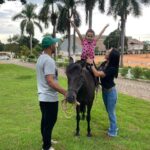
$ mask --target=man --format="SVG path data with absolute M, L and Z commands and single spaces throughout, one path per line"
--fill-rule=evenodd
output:
M 51 141 L 52 131 L 57 119 L 58 109 L 58 98 L 57 91 L 65 96 L 66 96 L 66 90 L 60 87 L 60 86 L 57 82 L 57 69 L 55 63 L 55 62 L 52 57 L 53 53 L 55 53 L 55 45 L 58 41 L 58 39 L 56 38 L 52 38 L 51 36 L 47 36 L 43 38 L 42 42 L 43 54 L 41 54 L 37 61 L 36 68 L 37 75 L 37 79 L 38 95 L 41 112 L 42 116 L 41 121 L 41 132 L 43 140 L 43 150 L 54 150 L 54 149 L 51 145 Z

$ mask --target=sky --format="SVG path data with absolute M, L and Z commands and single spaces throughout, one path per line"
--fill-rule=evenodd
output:
M 7 2 L 1 5 L 0 6 L 0 41 L 4 43 L 7 43 L 7 39 L 12 36 L 18 34 L 20 34 L 20 24 L 21 20 L 13 21 L 12 22 L 12 17 L 21 11 L 24 6 L 18 1 L 14 2 L 10 1 L 7 1 Z M 126 35 L 128 36 L 132 36 L 132 37 L 142 41 L 145 40 L 149 40 L 150 42 L 150 22 L 149 20 L 150 8 L 146 7 L 143 7 L 142 16 L 137 18 L 131 17 L 133 16 L 128 16 L 127 22 L 126 25 Z M 110 26 L 105 30 L 104 35 L 107 35 L 116 29 L 118 25 L 118 19 L 115 21 L 112 16 L 108 16 L 105 14 L 101 14 L 97 7 L 98 6 L 96 6 L 93 12 L 93 29 L 97 35 L 107 23 Z M 88 26 L 85 22 L 85 16 L 84 7 L 82 6 L 78 6 L 77 9 L 79 12 L 81 17 L 81 21 L 82 21 L 81 27 L 79 27 L 81 34 L 85 34 L 88 28 Z M 40 42 L 44 33 L 51 33 L 52 31 L 52 26 L 50 25 L 49 29 L 44 29 L 42 34 L 37 27 L 35 30 L 35 38 L 37 38 Z M 28 0 L 26 1 L 31 2 L 38 5 L 37 6 L 36 12 L 38 13 L 40 9 L 42 6 L 43 0 Z M 57 34 L 58 38 L 59 37 L 63 36 L 61 34 Z

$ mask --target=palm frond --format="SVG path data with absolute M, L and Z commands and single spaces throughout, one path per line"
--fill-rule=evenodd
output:
M 102 14 L 103 13 L 105 12 L 104 5 L 105 7 L 105 0 L 99 0 L 99 6 L 98 7 Z
M 141 10 L 139 2 L 138 2 L 135 0 L 131 0 L 132 12 L 134 16 L 140 16 L 141 14 Z
M 19 13 L 20 14 L 15 14 L 17 15 L 13 16 L 12 20 L 14 20 L 14 21 L 18 19 L 22 19 L 23 18 L 24 20 L 25 16 L 23 14 Z
M 41 23 L 39 23 L 35 21 L 34 20 L 34 24 L 40 29 L 41 33 L 43 30 L 40 24 Z
M 21 30 L 21 34 L 25 33 L 24 32 L 25 27 L 27 23 L 27 19 L 23 19 L 25 20 L 22 20 L 20 26 Z
M 150 0 L 141 0 L 141 3 L 145 5 L 150 5 Z
M 75 10 L 74 9 L 73 14 L 74 22 L 77 27 L 79 27 L 81 25 L 81 21 L 79 13 Z
M 65 30 L 67 30 L 68 22 L 68 18 L 67 20 L 68 16 L 68 11 L 64 6 L 60 13 L 58 20 L 57 29 L 58 31 L 64 33 Z
M 39 16 L 39 20 L 40 20 L 44 23 L 46 28 L 48 27 L 49 23 L 48 24 L 49 16 L 49 5 L 45 4 L 44 5 L 40 11 Z
M 57 14 L 58 13 L 52 13 L 50 19 L 51 17 L 51 22 L 53 26 L 56 25 L 56 21 L 58 17 Z

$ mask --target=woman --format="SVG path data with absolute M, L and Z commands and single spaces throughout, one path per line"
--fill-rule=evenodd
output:
M 100 77 L 101 81 L 102 91 L 102 95 L 103 99 L 109 119 L 110 123 L 110 126 L 108 130 L 108 135 L 112 137 L 117 136 L 117 132 L 118 128 L 117 127 L 117 123 L 115 111 L 116 104 L 117 98 L 117 94 L 114 81 L 114 78 L 117 78 L 118 74 L 119 65 L 120 55 L 120 53 L 115 49 L 113 48 L 108 51 L 107 52 L 105 57 L 106 61 L 103 62 L 100 66 L 98 70 L 94 67 L 93 62 L 91 59 L 88 59 L 87 62 L 88 63 L 91 65 L 91 68 L 93 72 L 96 77 Z

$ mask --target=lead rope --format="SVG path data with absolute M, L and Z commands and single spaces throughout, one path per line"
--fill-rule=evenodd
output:
M 69 112 L 68 110 L 72 110 L 73 107 L 75 109 L 77 105 L 81 105 L 80 104 L 76 99 L 75 103 L 71 104 L 68 105 L 71 105 L 70 109 L 68 109 L 67 104 L 67 100 L 65 99 L 61 101 L 62 112 L 63 111 L 65 115 L 65 118 L 69 119 L 73 116 L 71 112 L 72 111 Z

